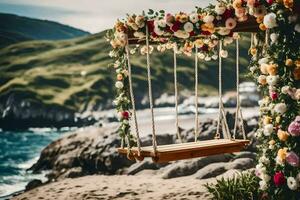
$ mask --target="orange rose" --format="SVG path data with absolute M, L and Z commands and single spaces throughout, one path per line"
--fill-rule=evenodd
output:
M 277 74 L 277 65 L 275 64 L 270 64 L 266 66 L 266 69 L 269 74 L 274 76 L 275 75 Z
M 283 3 L 286 8 L 292 8 L 294 4 L 294 1 L 292 0 L 283 0 Z
M 285 65 L 289 67 L 292 66 L 293 66 L 293 60 L 291 59 L 286 59 L 285 64 Z
M 287 141 L 287 140 L 289 136 L 289 134 L 287 132 L 280 129 L 279 129 L 277 133 L 277 135 L 280 141 L 285 141 L 283 142 Z
M 265 31 L 267 29 L 265 25 L 262 23 L 260 23 L 259 28 L 263 31 Z
M 201 27 L 202 31 L 206 31 L 212 33 L 216 32 L 215 31 L 215 28 L 213 23 L 205 23 L 201 25 Z
M 296 67 L 300 67 L 300 59 L 299 59 L 295 61 L 295 63 Z
M 300 80 L 300 67 L 296 67 L 293 72 L 294 78 L 296 80 Z
M 287 151 L 288 150 L 285 146 L 285 148 L 281 149 L 278 150 L 277 157 L 282 161 L 284 161 L 286 159 Z
M 256 18 L 256 22 L 259 24 L 261 24 L 263 22 L 264 16 L 259 16 Z
M 255 48 L 251 48 L 250 50 L 250 54 L 253 56 L 255 56 L 257 52 L 257 49 Z

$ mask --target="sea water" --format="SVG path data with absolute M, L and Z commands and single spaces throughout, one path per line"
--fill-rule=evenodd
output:
M 39 179 L 45 182 L 45 174 L 34 174 L 26 170 L 29 168 L 38 160 L 41 150 L 51 142 L 57 139 L 63 135 L 67 131 L 59 131 L 51 129 L 46 128 L 44 129 L 33 129 L 26 131 L 21 132 L 3 131 L 0 130 L 0 199 L 4 199 L 4 197 L 13 193 L 23 190 L 28 182 L 34 179 Z

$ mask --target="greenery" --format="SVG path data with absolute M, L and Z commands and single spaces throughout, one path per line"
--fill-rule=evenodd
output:
M 208 191 L 211 195 L 211 199 L 216 200 L 250 200 L 259 199 L 259 195 L 258 188 L 259 188 L 258 179 L 252 172 L 245 172 L 247 173 L 243 173 L 239 174 L 232 178 L 227 178 L 229 179 L 221 178 L 219 181 L 218 179 L 216 184 L 206 184 L 205 186 Z
M 86 35 L 89 35 L 89 33 L 85 31 L 78 29 L 65 25 L 51 21 L 34 19 L 26 17 L 23 17 L 11 14 L 0 13 L 0 48 L 16 43 L 23 41 L 32 40 L 39 40 L 43 39 L 52 40 L 65 39 L 69 39 Z

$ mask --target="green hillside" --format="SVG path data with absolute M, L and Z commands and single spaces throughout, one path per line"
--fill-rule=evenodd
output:
M 31 40 L 44 40 L 42 39 L 52 40 L 69 39 L 81 36 L 88 35 L 88 32 L 55 22 L 44 20 L 34 19 L 11 14 L 0 13 L 0 47 L 2 47 L 22 41 Z
M 104 32 L 98 34 L 81 37 L 76 39 L 57 41 L 32 41 L 24 42 L 9 46 L 0 50 L 0 109 L 12 96 L 20 102 L 38 102 L 50 106 L 62 106 L 75 111 L 83 111 L 89 109 L 96 109 L 100 106 L 108 107 L 111 106 L 114 95 L 114 78 L 115 74 L 113 69 L 107 67 L 112 61 L 108 54 L 110 50 L 109 44 L 104 38 Z M 170 51 L 162 54 L 158 53 L 151 54 L 154 96 L 157 97 L 163 92 L 173 93 L 173 75 L 172 52 Z M 217 62 L 204 62 L 200 64 L 199 80 L 202 87 L 199 90 L 201 94 L 216 92 L 217 82 Z M 194 62 L 193 57 L 178 56 L 178 80 L 180 84 L 180 90 L 187 89 L 192 90 L 194 85 Z M 145 56 L 138 55 L 132 58 L 134 76 L 134 84 L 136 95 L 139 100 L 146 94 L 146 70 L 145 66 L 146 60 Z M 230 57 L 224 65 L 224 85 L 225 89 L 230 89 L 235 87 L 235 73 L 234 46 L 230 46 Z M 241 43 L 241 59 L 242 69 L 245 71 L 248 59 L 247 52 L 249 45 L 249 37 L 244 37 Z

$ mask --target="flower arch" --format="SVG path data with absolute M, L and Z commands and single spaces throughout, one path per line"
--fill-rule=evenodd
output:
M 132 49 L 131 53 L 139 51 L 142 55 L 148 51 L 152 52 L 154 48 L 144 47 L 146 31 L 150 34 L 149 42 L 157 45 L 157 50 L 162 52 L 176 44 L 179 52 L 190 56 L 194 47 L 198 48 L 198 57 L 205 60 L 217 59 L 219 55 L 216 46 L 220 40 L 224 44 L 230 43 L 239 36 L 234 32 L 253 32 L 251 46 L 249 52 L 252 56 L 249 68 L 250 72 L 265 97 L 259 102 L 260 108 L 260 118 L 259 127 L 256 133 L 259 143 L 258 148 L 259 152 L 258 163 L 256 167 L 256 174 L 260 179 L 260 190 L 271 199 L 284 199 L 285 195 L 291 195 L 295 198 L 300 195 L 300 165 L 299 161 L 300 151 L 300 33 L 300 0 L 229 0 L 227 1 L 220 1 L 215 5 L 210 5 L 205 8 L 198 8 L 189 14 L 181 12 L 176 14 L 167 14 L 163 11 L 156 12 L 152 10 L 140 15 L 128 15 L 125 19 L 117 21 L 113 29 L 107 31 L 107 37 L 113 49 L 109 55 L 114 58 L 113 66 L 116 72 L 116 81 L 117 95 L 114 102 L 120 115 L 120 125 L 119 132 L 121 137 L 130 136 L 134 142 L 134 137 L 130 133 L 130 126 L 128 121 L 132 115 L 129 111 L 131 105 L 128 84 L 128 68 L 125 56 L 127 43 L 140 45 Z M 225 49 L 219 56 L 226 56 Z

